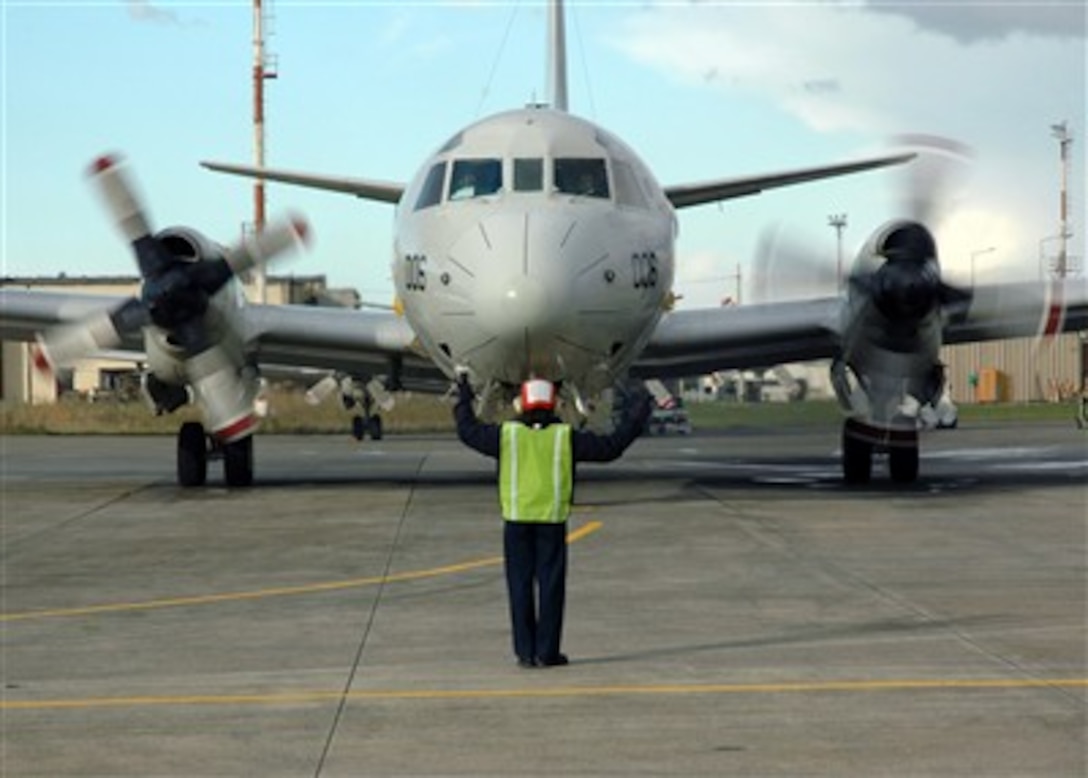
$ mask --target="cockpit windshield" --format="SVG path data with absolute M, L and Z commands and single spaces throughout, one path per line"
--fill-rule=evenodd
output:
M 514 158 L 513 163 L 513 187 L 515 192 L 538 192 L 543 190 L 543 158 Z
M 498 159 L 461 159 L 453 162 L 450 180 L 448 200 L 453 201 L 463 200 L 495 194 L 502 188 L 502 161 Z
M 556 191 L 568 194 L 606 199 L 610 196 L 605 160 L 597 158 L 555 158 L 554 163 L 554 182 Z

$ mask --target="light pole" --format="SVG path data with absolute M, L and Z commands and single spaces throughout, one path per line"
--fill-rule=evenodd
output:
M 976 279 L 975 262 L 977 256 L 979 256 L 994 252 L 997 248 L 993 246 L 977 250 L 971 252 L 970 257 L 971 287 L 974 288 Z
M 1056 276 L 1060 279 L 1064 279 L 1068 271 L 1068 262 L 1067 243 L 1071 234 L 1068 218 L 1068 172 L 1070 156 L 1070 148 L 1073 141 L 1068 126 L 1068 122 L 1051 125 L 1051 134 L 1059 141 L 1061 166 L 1060 218 L 1059 239 L 1059 252 L 1056 265 Z
M 843 214 L 833 214 L 828 217 L 828 224 L 835 229 L 836 233 L 837 247 L 837 281 L 838 289 L 841 290 L 843 283 L 843 256 L 842 235 L 843 231 L 847 224 L 847 216 L 844 212 Z

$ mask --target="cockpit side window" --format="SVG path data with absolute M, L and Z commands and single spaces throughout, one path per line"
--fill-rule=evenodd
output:
M 513 163 L 513 189 L 520 192 L 539 191 L 543 190 L 543 160 L 539 158 L 514 158 Z
M 612 159 L 616 193 L 616 200 L 619 205 L 631 206 L 645 209 L 649 207 L 649 201 L 639 183 L 637 176 L 629 163 L 619 159 Z
M 496 194 L 502 187 L 502 162 L 498 159 L 462 159 L 453 162 L 449 193 L 449 200 L 455 201 Z
M 433 165 L 428 172 L 415 205 L 415 210 L 420 210 L 439 204 L 441 199 L 446 168 L 446 162 L 442 161 Z
M 594 158 L 557 158 L 554 162 L 554 173 L 555 187 L 558 192 L 589 197 L 608 199 L 610 195 L 605 160 Z

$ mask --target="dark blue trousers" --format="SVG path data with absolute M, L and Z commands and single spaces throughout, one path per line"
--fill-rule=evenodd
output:
M 565 602 L 565 585 L 567 564 L 566 523 L 548 524 L 505 521 L 504 540 L 505 569 L 508 587 L 514 651 L 520 660 L 553 659 L 559 655 Z M 536 604 L 539 592 L 539 610 Z

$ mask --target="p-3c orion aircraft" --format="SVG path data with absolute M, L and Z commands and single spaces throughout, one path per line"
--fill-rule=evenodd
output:
M 306 234 L 298 218 L 229 250 L 186 227 L 154 232 L 118 158 L 102 157 L 91 170 L 110 210 L 135 252 L 143 281 L 140 296 L 128 300 L 0 289 L 0 337 L 38 340 L 40 363 L 56 367 L 99 352 L 131 349 L 146 365 L 143 390 L 157 412 L 170 412 L 191 401 L 203 410 L 204 425 L 188 421 L 178 433 L 177 480 L 186 487 L 205 483 L 209 455 L 223 457 L 227 485 L 247 485 L 253 478 L 254 401 L 262 365 L 317 367 L 332 371 L 321 386 L 364 398 L 365 426 L 380 434 L 380 418 L 371 414 L 373 396 L 386 389 L 421 388 L 443 391 L 462 368 L 467 370 L 487 410 L 513 397 L 522 381 L 533 375 L 557 382 L 568 407 L 583 415 L 619 379 L 681 376 L 831 357 L 836 388 L 848 417 L 843 428 L 843 473 L 848 482 L 869 480 L 874 449 L 888 448 L 892 479 L 909 483 L 918 475 L 917 409 L 939 398 L 944 382 L 937 354 L 941 344 L 1088 327 L 1088 298 L 1083 289 L 1014 284 L 959 291 L 942 282 L 933 235 L 918 217 L 898 219 L 878 228 L 860 251 L 843 296 L 731 308 L 671 311 L 678 210 L 783 186 L 910 162 L 914 154 L 899 154 L 796 170 L 662 186 L 635 152 L 616 135 L 568 112 L 562 2 L 551 3 L 548 28 L 549 102 L 484 118 L 451 135 L 427 160 L 408 184 L 207 162 L 211 170 L 335 191 L 396 205 L 393 274 L 399 305 L 391 312 L 245 304 L 234 274 L 265 261 Z

